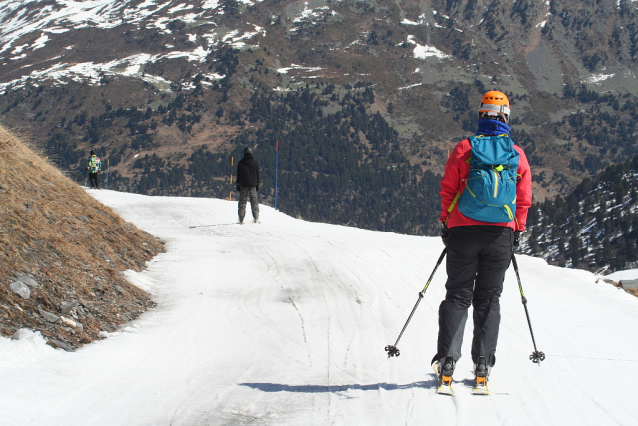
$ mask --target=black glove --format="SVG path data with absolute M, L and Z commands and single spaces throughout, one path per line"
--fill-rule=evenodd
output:
M 236 189 L 239 193 L 241 188 L 239 184 L 237 186 L 236 184 Z
M 514 239 L 513 246 L 516 250 L 519 247 L 521 234 L 522 234 L 522 231 L 518 230 L 514 232 Z
M 445 225 L 444 224 L 440 234 L 443 242 L 445 246 L 447 246 L 449 238 L 449 232 L 450 232 L 449 228 Z
M 259 191 L 260 189 L 260 185 L 257 185 L 256 187 L 256 191 Z

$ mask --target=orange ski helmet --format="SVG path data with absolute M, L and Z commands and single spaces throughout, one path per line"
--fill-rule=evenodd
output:
M 499 91 L 489 91 L 483 95 L 479 109 L 479 118 L 485 118 L 496 119 L 508 124 L 510 115 L 509 101 L 506 95 Z

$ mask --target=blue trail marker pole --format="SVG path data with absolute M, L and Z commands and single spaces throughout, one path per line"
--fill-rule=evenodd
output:
M 277 210 L 277 206 L 278 188 L 278 139 L 276 142 L 276 173 L 275 192 L 275 207 L 274 205 L 275 210 Z

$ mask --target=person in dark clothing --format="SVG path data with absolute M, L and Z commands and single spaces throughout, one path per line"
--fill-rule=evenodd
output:
M 439 308 L 439 329 L 436 354 L 432 362 L 441 384 L 442 377 L 450 381 L 457 361 L 461 356 L 461 347 L 469 306 L 473 305 L 473 321 L 474 329 L 471 353 L 478 384 L 479 371 L 483 372 L 486 384 L 487 374 L 494 364 L 500 321 L 500 307 L 499 303 L 506 271 L 510 265 L 513 249 L 518 246 L 519 235 L 525 228 L 527 213 L 532 201 L 532 190 L 530 166 L 522 149 L 514 144 L 513 148 L 519 154 L 515 200 L 515 212 L 509 222 L 494 223 L 473 219 L 459 212 L 459 198 L 465 189 L 470 171 L 471 143 L 468 138 L 457 144 L 447 162 L 441 184 L 441 212 L 440 219 L 443 225 L 441 236 L 447 248 L 447 269 L 446 295 Z M 510 128 L 508 124 L 510 112 L 507 96 L 501 92 L 491 91 L 484 95 L 480 105 L 477 135 L 498 137 L 509 136 Z
M 101 162 L 100 158 L 96 156 L 95 152 L 92 150 L 90 153 L 90 159 L 88 164 L 87 169 L 89 175 L 90 183 L 90 188 L 99 189 L 98 174 L 101 169 Z
M 238 162 L 237 169 L 236 189 L 240 192 L 238 207 L 239 223 L 243 225 L 246 212 L 246 206 L 248 199 L 250 199 L 253 221 L 258 223 L 259 217 L 259 207 L 257 195 L 261 185 L 260 170 L 259 163 L 253 157 L 253 153 L 251 148 L 248 147 L 244 149 L 244 157 Z

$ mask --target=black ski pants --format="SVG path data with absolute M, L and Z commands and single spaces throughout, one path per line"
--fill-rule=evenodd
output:
M 471 352 L 473 363 L 477 363 L 480 356 L 485 356 L 488 364 L 494 366 L 500 319 L 500 308 L 499 299 L 503 289 L 504 278 L 511 261 L 514 237 L 512 229 L 508 227 L 485 225 L 451 227 L 447 248 L 447 268 L 446 297 L 439 307 L 439 329 L 436 360 L 451 355 L 456 362 L 461 356 L 461 349 L 465 325 L 468 315 L 468 306 L 473 305 L 473 339 Z
M 89 173 L 90 184 L 90 188 L 94 188 L 99 189 L 98 174 L 99 173 Z

